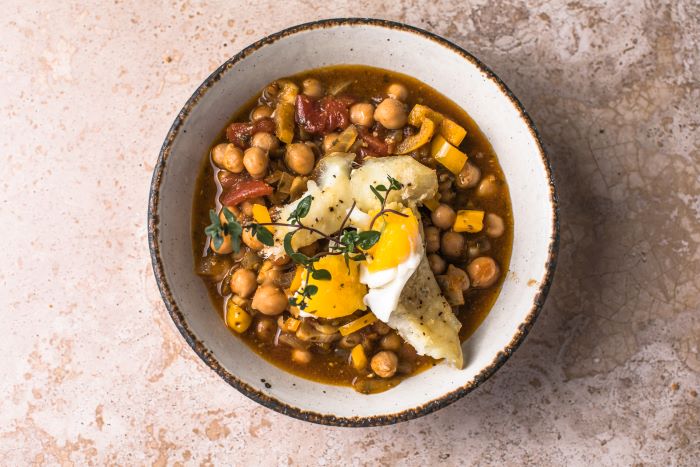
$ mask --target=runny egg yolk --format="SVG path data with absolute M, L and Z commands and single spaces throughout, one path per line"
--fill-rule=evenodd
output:
M 342 255 L 329 255 L 321 258 L 315 265 L 315 269 L 324 269 L 330 272 L 331 280 L 317 280 L 310 277 L 308 284 L 318 286 L 318 291 L 306 300 L 307 305 L 304 311 L 310 313 L 319 318 L 337 318 L 349 315 L 358 310 L 366 310 L 363 299 L 367 292 L 367 286 L 359 282 L 359 263 L 351 260 L 347 266 Z M 289 290 L 294 294 L 299 291 L 306 276 L 305 268 L 298 266 Z
M 370 273 L 395 267 L 404 262 L 413 252 L 417 250 L 420 243 L 420 238 L 418 221 L 410 208 L 405 208 L 400 211 L 406 216 L 402 216 L 392 212 L 386 212 L 375 221 L 372 230 L 382 232 L 378 242 L 366 251 L 370 256 L 367 261 L 367 268 Z M 378 211 L 368 213 L 373 218 Z

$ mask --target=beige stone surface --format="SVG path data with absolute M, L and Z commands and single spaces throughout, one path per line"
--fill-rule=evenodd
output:
M 700 7 L 695 1 L 546 1 L 338 2 L 147 2 L 115 1 L 96 3 L 4 0 L 0 25 L 0 228 L 2 243 L 0 274 L 0 464 L 310 465 L 619 464 L 697 465 L 700 454 L 700 136 L 700 52 Z M 147 195 L 152 169 L 163 139 L 177 111 L 200 82 L 221 62 L 249 43 L 284 27 L 323 17 L 364 15 L 400 20 L 432 30 L 473 51 L 506 81 L 533 116 L 550 156 L 559 187 L 562 231 L 559 266 L 548 302 L 530 337 L 503 369 L 471 395 L 429 417 L 384 428 L 344 429 L 310 425 L 267 410 L 234 391 L 201 363 L 177 332 L 162 304 L 151 272 L 145 229 Z

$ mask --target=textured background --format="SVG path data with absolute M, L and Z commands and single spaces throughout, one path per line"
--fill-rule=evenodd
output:
M 437 465 L 478 464 L 692 464 L 700 455 L 700 169 L 699 105 L 700 101 L 700 6 L 691 0 L 666 2 L 625 0 L 592 2 L 491 0 L 426 2 L 397 0 L 384 7 L 375 1 L 281 2 L 104 2 L 99 6 L 68 2 L 3 1 L 0 31 L 0 229 L 3 243 L 0 272 L 0 464 L 41 464 L 286 464 L 359 465 L 364 463 Z M 385 17 L 427 28 L 472 51 L 498 73 L 529 109 L 551 157 L 561 200 L 562 239 L 559 266 L 547 305 L 529 338 L 504 368 L 471 395 L 432 416 L 390 427 L 365 429 L 325 428 L 286 418 L 253 403 L 228 386 L 200 362 L 176 331 L 162 304 L 150 268 L 145 228 L 148 186 L 159 147 L 177 111 L 200 82 L 221 62 L 249 43 L 282 28 L 307 20 L 344 15 Z

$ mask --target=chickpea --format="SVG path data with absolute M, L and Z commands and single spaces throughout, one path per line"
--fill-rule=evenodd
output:
M 215 247 L 213 238 L 210 241 L 210 247 L 215 253 L 220 254 L 229 254 L 233 252 L 233 248 L 232 239 L 230 235 L 225 235 L 222 244 L 217 248 Z M 228 222 L 225 216 L 223 208 L 219 213 L 219 220 L 222 226 L 227 224 Z M 230 207 L 226 207 L 232 212 L 235 215 L 234 209 Z
M 271 341 L 274 337 L 277 330 L 277 326 L 274 320 L 270 318 L 266 317 L 261 317 L 257 323 L 255 329 L 256 334 L 261 340 L 266 341 Z
M 440 204 L 431 214 L 431 219 L 434 225 L 442 230 L 446 230 L 452 227 L 454 223 L 456 217 L 456 213 L 449 205 L 445 204 Z
M 392 83 L 387 89 L 387 95 L 392 98 L 402 101 L 406 100 L 408 96 L 408 89 L 403 84 L 399 83 Z
M 307 350 L 296 349 L 292 349 L 291 353 L 291 357 L 294 362 L 301 364 L 308 364 L 312 359 L 312 353 Z
M 356 332 L 343 337 L 342 337 L 339 342 L 340 347 L 348 350 L 353 348 L 357 345 L 361 343 L 363 339 L 361 334 Z
M 266 86 L 263 90 L 262 95 L 262 99 L 266 101 L 272 101 L 276 99 L 280 91 L 280 84 L 277 82 L 272 82 Z
M 468 161 L 464 166 L 460 172 L 456 177 L 455 182 L 458 188 L 464 189 L 471 188 L 477 185 L 481 176 L 481 172 L 479 168 L 475 165 Z
M 497 280 L 499 276 L 500 270 L 496 262 L 491 258 L 486 256 L 482 256 L 471 261 L 467 267 L 467 272 L 471 281 L 471 285 L 476 288 L 485 288 L 494 284 Z
M 430 267 L 434 275 L 439 275 L 444 273 L 446 269 L 447 265 L 445 260 L 440 256 L 434 253 L 428 255 L 427 258 Z
M 250 306 L 251 301 L 249 298 L 245 298 L 235 294 L 231 296 L 231 301 L 237 305 L 242 308 L 245 308 Z
M 245 168 L 254 179 L 260 179 L 265 176 L 268 168 L 269 160 L 267 153 L 262 149 L 258 147 L 249 147 L 244 153 L 243 163 Z
M 465 243 L 465 239 L 463 235 L 457 232 L 449 231 L 444 233 L 441 239 L 441 251 L 443 255 L 452 258 L 458 258 L 462 254 L 464 247 Z
M 271 316 L 279 315 L 287 308 L 288 302 L 286 294 L 277 286 L 269 284 L 264 284 L 257 289 L 253 298 L 252 308 L 257 310 L 266 315 Z
M 214 147 L 212 151 L 212 159 L 215 165 L 220 168 L 231 172 L 238 173 L 242 172 L 244 168 L 243 163 L 243 151 L 231 143 L 223 143 Z
M 450 264 L 447 269 L 447 275 L 451 277 L 451 279 L 454 284 L 458 284 L 460 291 L 465 292 L 469 289 L 470 285 L 470 281 L 468 276 L 466 272 L 462 269 L 454 266 Z
M 440 248 L 440 232 L 438 228 L 434 226 L 425 227 L 424 232 L 426 243 L 426 251 L 429 253 L 433 253 L 437 252 Z
M 401 348 L 402 344 L 402 339 L 396 334 L 392 333 L 385 336 L 381 339 L 380 343 L 380 347 L 385 350 L 397 351 Z
M 445 180 L 440 182 L 438 186 L 438 191 L 442 193 L 442 192 L 446 192 L 451 190 L 452 186 L 452 180 L 448 178 L 448 179 Z
M 259 120 L 263 118 L 270 118 L 273 113 L 273 109 L 266 105 L 261 105 L 252 110 L 250 117 L 251 121 L 255 121 Z
M 483 178 L 479 184 L 477 189 L 476 194 L 481 197 L 490 197 L 496 194 L 498 191 L 497 181 L 493 175 L 488 175 Z
M 391 332 L 392 329 L 386 324 L 384 322 L 377 320 L 372 326 L 373 330 L 378 334 L 383 336 Z
M 372 357 L 370 365 L 373 371 L 379 376 L 383 378 L 388 378 L 393 376 L 396 372 L 398 364 L 398 358 L 394 352 L 387 350 L 379 352 Z
M 282 271 L 274 267 L 272 261 L 266 260 L 263 264 L 258 274 L 257 279 L 258 284 L 278 284 L 281 279 L 282 275 Z
M 223 207 L 222 208 L 219 212 L 219 220 L 222 226 L 228 223 Z M 236 218 L 238 217 L 236 212 L 235 211 L 235 207 L 225 206 L 228 211 L 230 211 Z
M 255 291 L 257 287 L 256 276 L 254 272 L 244 268 L 240 268 L 233 273 L 230 280 L 231 291 L 238 296 L 246 298 L 250 297 Z
M 245 228 L 242 233 L 241 238 L 244 244 L 254 251 L 259 251 L 263 249 L 264 245 L 256 238 L 252 235 L 250 229 Z
M 356 103 L 350 107 L 350 118 L 351 122 L 357 125 L 365 127 L 371 127 L 374 122 L 374 106 L 370 103 Z
M 215 253 L 220 254 L 230 254 L 233 250 L 232 240 L 230 235 L 225 235 L 221 244 L 218 249 L 217 247 L 216 249 L 213 238 L 210 242 L 210 247 Z
M 469 259 L 473 259 L 490 250 L 491 246 L 490 241 L 486 238 L 481 238 L 473 242 L 470 242 L 468 246 L 467 251 Z
M 285 162 L 291 170 L 300 175 L 309 175 L 313 170 L 315 161 L 315 157 L 313 151 L 310 146 L 303 143 L 294 143 L 286 146 Z
M 276 136 L 270 133 L 266 132 L 258 132 L 252 136 L 251 142 L 251 146 L 259 148 L 267 152 L 276 150 L 279 146 L 279 141 Z
M 303 93 L 308 96 L 316 98 L 322 97 L 324 93 L 322 84 L 318 79 L 312 78 L 307 78 L 302 82 L 303 89 Z
M 240 203 L 239 207 L 242 213 L 249 218 L 253 216 L 253 212 L 252 208 L 254 204 L 257 204 L 265 206 L 266 204 L 264 199 L 260 197 L 257 197 L 252 199 L 246 200 Z
M 373 331 L 373 327 L 371 328 L 365 328 L 367 329 L 364 333 L 364 338 L 372 342 L 379 340 L 381 337 L 379 333 L 374 330 Z
M 403 127 L 407 121 L 407 115 L 403 103 L 398 100 L 391 98 L 386 98 L 376 107 L 374 114 L 374 119 L 380 123 L 384 127 L 388 129 L 398 129 Z
M 495 214 L 491 213 L 487 213 L 485 217 L 485 232 L 487 236 L 494 238 L 500 237 L 505 232 L 505 227 L 503 219 L 499 216 Z
M 324 136 L 323 140 L 322 147 L 324 154 L 329 152 L 330 148 L 334 145 L 338 138 L 339 134 L 340 133 L 328 133 L 328 134 Z

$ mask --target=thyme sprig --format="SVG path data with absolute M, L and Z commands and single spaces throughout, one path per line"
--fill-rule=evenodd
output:
M 226 223 L 221 223 L 220 219 L 215 210 L 210 210 L 209 213 L 211 224 L 205 228 L 205 232 L 212 240 L 215 249 L 220 249 L 226 236 L 231 236 L 233 249 L 237 252 L 240 250 L 240 245 L 242 230 L 233 213 L 227 207 L 223 207 L 222 211 L 226 220 Z
M 311 278 L 321 281 L 333 279 L 329 270 L 318 268 L 317 264 L 322 257 L 330 255 L 342 255 L 348 268 L 350 260 L 359 261 L 366 259 L 365 252 L 377 243 L 381 236 L 381 232 L 372 229 L 376 220 L 384 214 L 390 212 L 403 217 L 408 215 L 385 207 L 390 192 L 402 189 L 403 185 L 391 176 L 387 176 L 389 182 L 388 186 L 381 184 L 374 186 L 370 185 L 371 190 L 381 203 L 380 209 L 370 222 L 369 230 L 361 232 L 347 226 L 356 203 L 352 204 L 335 235 L 330 235 L 304 224 L 303 220 L 309 213 L 314 197 L 309 195 L 301 199 L 295 208 L 288 217 L 286 222 L 270 222 L 264 223 L 250 222 L 242 225 L 226 206 L 222 210 L 226 222 L 222 222 L 214 210 L 209 212 L 211 224 L 205 228 L 205 232 L 212 240 L 215 249 L 221 248 L 226 236 L 231 236 L 233 251 L 237 253 L 240 251 L 241 236 L 244 230 L 248 230 L 252 236 L 265 245 L 274 246 L 274 236 L 267 227 L 280 227 L 292 229 L 284 235 L 283 244 L 285 252 L 293 262 L 302 266 L 306 270 L 302 288 L 289 299 L 290 304 L 304 310 L 307 305 L 307 300 L 318 292 L 318 286 L 309 283 Z M 328 241 L 328 250 L 309 256 L 293 248 L 292 243 L 293 236 L 302 229 L 313 233 Z
M 380 202 L 381 204 L 380 210 L 377 213 L 372 219 L 369 226 L 370 231 L 371 231 L 376 221 L 382 216 L 387 213 L 392 213 L 404 217 L 408 217 L 407 215 L 396 210 L 385 208 L 390 192 L 393 191 L 397 191 L 403 188 L 403 184 L 389 175 L 386 176 L 389 182 L 388 187 L 382 184 L 375 186 L 370 185 L 370 189 Z M 380 194 L 384 192 L 384 195 Z

